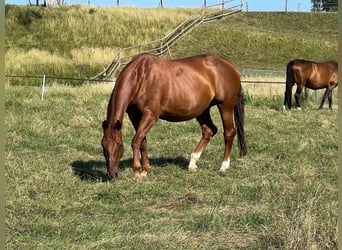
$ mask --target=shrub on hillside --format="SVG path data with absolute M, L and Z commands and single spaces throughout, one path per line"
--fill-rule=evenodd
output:
M 30 26 L 34 18 L 35 19 L 40 19 L 43 17 L 41 13 L 36 10 L 32 9 L 23 9 L 22 11 L 17 14 L 18 23 L 26 27 Z

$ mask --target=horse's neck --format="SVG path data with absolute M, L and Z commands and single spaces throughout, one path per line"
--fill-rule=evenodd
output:
M 109 102 L 108 107 L 107 116 L 107 120 L 109 123 L 113 123 L 114 126 L 119 121 L 121 125 L 122 123 L 124 115 L 125 112 L 129 104 L 130 100 L 129 97 L 132 95 L 125 92 L 125 94 L 124 95 L 119 93 L 123 93 L 122 91 L 118 91 L 118 89 L 114 89 Z

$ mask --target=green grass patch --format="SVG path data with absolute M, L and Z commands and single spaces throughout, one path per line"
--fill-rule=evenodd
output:
M 333 105 L 333 111 L 317 109 L 318 104 L 311 100 L 300 113 L 295 110 L 283 112 L 278 106 L 282 106 L 281 101 L 276 102 L 271 98 L 260 98 L 259 105 L 246 101 L 246 128 L 248 155 L 239 159 L 236 141 L 233 146 L 231 167 L 225 174 L 217 171 L 222 161 L 224 144 L 222 134 L 222 127 L 216 107 L 212 109 L 213 120 L 220 130 L 209 144 L 198 162 L 199 171 L 190 174 L 186 168 L 192 151 L 200 139 L 201 131 L 196 121 L 173 123 L 159 121 L 147 136 L 152 169 L 147 178 L 140 182 L 133 179 L 131 142 L 133 129 L 126 116 L 124 122 L 124 134 L 125 152 L 120 165 L 120 178 L 112 182 L 103 181 L 106 172 L 105 161 L 101 151 L 100 141 L 102 136 L 101 122 L 105 119 L 106 109 L 112 86 L 99 84 L 80 87 L 52 86 L 47 88 L 45 100 L 40 101 L 40 89 L 33 87 L 7 87 L 5 94 L 6 147 L 5 151 L 6 201 L 6 249 L 44 249 L 48 248 L 87 249 L 201 249 L 206 248 L 229 249 L 337 249 L 337 156 L 338 152 L 337 105 Z

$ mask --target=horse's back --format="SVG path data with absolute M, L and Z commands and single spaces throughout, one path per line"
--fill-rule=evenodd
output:
M 314 70 L 319 71 L 328 71 L 331 73 L 336 72 L 337 74 L 338 70 L 338 63 L 334 61 L 330 61 L 318 62 L 301 59 L 294 59 L 288 63 L 288 65 L 292 64 L 292 67 L 301 69 L 302 70 L 310 71 Z
M 177 121 L 190 119 L 202 114 L 211 104 L 219 102 L 225 102 L 234 107 L 237 94 L 240 88 L 240 74 L 234 66 L 225 60 L 215 56 L 209 55 L 202 55 L 172 60 L 168 60 L 149 54 L 140 54 L 132 60 L 128 69 L 124 69 L 126 75 L 121 78 L 126 78 L 125 82 L 118 83 L 123 87 L 130 81 L 129 85 L 134 85 L 134 96 L 131 101 L 141 110 L 146 109 L 147 105 L 154 113 L 160 113 L 160 118 L 172 121 Z
M 303 83 L 309 88 L 316 89 L 323 88 L 330 84 L 337 85 L 338 79 L 338 64 L 334 61 L 317 62 L 301 59 L 295 59 L 287 64 L 292 66 L 295 82 L 299 83 Z
M 221 58 L 207 54 L 171 60 L 167 60 L 154 55 L 144 53 L 139 55 L 133 59 L 136 63 L 136 71 L 140 76 L 140 78 L 145 80 L 143 84 L 149 84 L 153 87 L 164 87 L 172 89 L 187 89 L 187 91 L 196 90 L 199 86 L 204 85 L 207 87 L 209 92 L 216 92 L 216 88 L 222 88 L 240 83 L 240 75 L 237 69 L 229 62 Z
M 238 70 L 231 63 L 224 59 L 213 55 L 203 54 L 205 55 L 200 55 L 177 60 L 174 62 L 184 63 L 191 66 L 193 70 L 190 70 L 186 73 L 191 75 L 196 74 L 200 75 L 199 80 L 193 82 L 196 84 L 194 91 L 196 91 L 196 86 L 201 85 L 210 86 L 211 92 L 213 93 L 213 97 L 218 101 L 222 101 L 227 98 L 227 95 L 235 96 L 237 92 L 240 87 L 240 74 Z

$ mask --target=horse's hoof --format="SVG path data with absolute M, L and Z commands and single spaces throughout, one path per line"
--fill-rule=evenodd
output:
M 134 173 L 134 179 L 138 180 L 142 178 L 141 177 L 139 173 Z
M 193 166 L 189 166 L 188 169 L 190 172 L 194 172 L 197 171 L 198 167 L 195 165 L 191 165 Z
M 147 176 L 147 172 L 145 171 L 141 171 L 143 172 L 139 175 L 142 177 L 146 177 Z
M 226 160 L 228 161 L 223 161 L 221 166 L 219 170 L 220 172 L 224 172 L 229 169 L 230 165 L 230 159 Z
M 222 167 L 217 171 L 221 172 L 225 172 L 229 169 L 226 167 Z
M 301 107 L 297 107 L 297 110 L 300 111 L 302 110 Z

